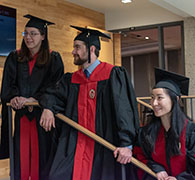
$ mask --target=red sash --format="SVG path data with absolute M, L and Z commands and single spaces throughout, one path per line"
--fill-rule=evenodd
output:
M 186 129 L 187 123 L 186 123 L 184 128 L 182 132 L 180 137 L 181 149 L 181 154 L 179 155 L 173 156 L 170 158 L 170 162 L 171 166 L 172 176 L 176 176 L 186 170 L 186 156 L 185 145 L 186 133 Z M 169 168 L 166 159 L 165 144 L 165 140 L 164 129 L 162 126 L 161 128 L 157 138 L 155 146 L 155 153 L 152 153 L 152 157 L 154 161 L 162 165 L 163 165 L 167 172 L 169 172 Z
M 108 79 L 113 66 L 106 63 L 101 63 L 100 66 L 99 64 L 87 80 L 87 78 L 82 69 L 74 73 L 72 79 L 72 83 L 76 83 L 80 84 L 79 94 L 78 101 L 78 123 L 89 130 L 95 133 L 95 121 L 96 109 L 97 87 L 97 82 L 103 80 Z M 92 169 L 94 153 L 94 146 L 95 144 L 94 140 L 79 132 L 78 133 L 77 143 L 74 161 L 73 178 L 73 180 L 90 180 Z
M 21 180 L 29 180 L 29 177 L 31 177 L 31 180 L 39 180 L 39 154 L 38 137 L 36 124 L 36 120 L 35 118 L 31 121 L 29 121 L 27 117 L 24 115 L 20 120 L 20 150 L 21 176 Z

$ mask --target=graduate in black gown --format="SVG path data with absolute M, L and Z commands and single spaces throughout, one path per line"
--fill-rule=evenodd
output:
M 189 78 L 170 72 L 160 69 L 156 68 L 155 71 L 156 84 L 152 91 L 151 99 L 151 103 L 153 110 L 154 114 L 151 121 L 148 125 L 140 129 L 139 143 L 142 149 L 143 154 L 136 148 L 133 149 L 137 158 L 143 161 L 156 173 L 158 180 L 195 180 L 195 123 L 186 116 L 181 109 L 179 103 L 179 99 L 181 94 L 188 95 Z M 146 180 L 153 179 L 151 176 L 145 174 L 142 179 Z
M 53 115 L 59 112 L 63 114 L 118 147 L 114 152 L 112 152 L 80 132 L 69 126 L 63 122 L 59 122 L 62 124 L 56 124 L 56 129 L 54 138 L 53 151 L 48 168 L 50 170 L 49 177 L 50 180 L 60 180 L 64 179 L 69 180 L 116 180 L 121 179 L 121 164 L 126 164 L 130 162 L 132 154 L 131 149 L 135 139 L 139 125 L 137 106 L 134 90 L 127 72 L 123 67 L 117 67 L 99 60 L 98 59 L 100 48 L 99 36 L 108 37 L 98 31 L 73 26 L 78 30 L 82 31 L 74 40 L 73 50 L 74 64 L 83 67 L 74 73 L 66 73 L 58 84 L 56 88 L 48 89 L 47 94 L 42 98 L 40 103 L 44 110 L 41 119 L 41 125 L 48 131 L 54 122 Z
M 1 158 L 5 158 L 9 156 L 8 141 L 8 129 L 7 108 L 6 103 L 10 102 L 12 107 L 15 111 L 15 120 L 14 143 L 14 168 L 15 180 L 25 180 L 31 178 L 31 180 L 37 180 L 42 179 L 42 172 L 48 159 L 51 143 L 51 132 L 47 132 L 40 126 L 39 122 L 41 114 L 41 109 L 38 107 L 24 107 L 24 103 L 38 101 L 45 90 L 45 89 L 54 84 L 61 78 L 64 73 L 64 68 L 60 53 L 50 50 L 47 35 L 47 25 L 51 25 L 52 23 L 30 15 L 25 15 L 26 18 L 30 18 L 25 27 L 23 35 L 23 39 L 21 49 L 11 52 L 7 57 L 4 68 L 1 93 L 1 100 L 3 104 L 2 111 L 2 124 L 1 131 L 2 129 L 1 146 Z

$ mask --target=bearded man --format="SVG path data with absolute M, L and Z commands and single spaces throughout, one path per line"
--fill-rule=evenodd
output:
M 73 73 L 66 73 L 56 87 L 48 89 L 44 97 L 40 102 L 41 105 L 44 109 L 40 123 L 47 131 L 56 126 L 56 131 L 53 146 L 53 153 L 50 158 L 49 175 L 49 180 L 60 180 L 64 179 L 69 180 L 116 180 L 121 179 L 121 164 L 126 164 L 131 161 L 132 153 L 132 149 L 139 125 L 137 106 L 135 95 L 129 76 L 123 67 L 117 67 L 99 60 L 100 43 L 99 36 L 108 37 L 108 36 L 98 31 L 90 29 L 72 26 L 82 32 L 75 37 L 72 54 L 74 58 L 74 64 L 83 67 Z M 59 112 L 70 118 L 84 127 L 100 136 L 117 147 L 114 153 L 104 147 L 88 137 L 62 122 L 58 126 L 54 119 L 54 114 Z

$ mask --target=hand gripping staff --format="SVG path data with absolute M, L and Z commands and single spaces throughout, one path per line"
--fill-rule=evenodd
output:
M 116 147 L 110 143 L 94 133 L 85 128 L 72 120 L 65 116 L 59 113 L 55 115 L 57 117 L 69 125 L 86 135 L 94 140 L 105 147 L 112 151 L 115 151 Z M 136 158 L 132 157 L 131 160 L 132 163 L 143 170 L 151 175 L 156 178 L 156 174 L 149 168 L 143 163 L 137 160 Z

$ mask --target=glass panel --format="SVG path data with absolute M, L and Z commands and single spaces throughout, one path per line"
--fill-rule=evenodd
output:
M 149 96 L 150 94 L 151 88 L 154 84 L 154 78 L 153 67 L 159 66 L 158 65 L 158 52 L 159 48 L 158 41 L 158 31 L 157 27 L 152 29 L 148 29 L 144 30 L 134 31 L 125 32 L 121 33 L 121 38 L 122 46 L 121 44 L 122 52 L 121 50 L 122 58 L 122 65 L 127 69 L 129 73 L 134 79 L 133 79 L 136 96 Z M 133 76 L 132 75 L 132 69 L 133 71 Z
M 163 28 L 164 36 L 164 40 L 165 58 L 165 62 L 166 68 L 167 70 L 175 72 L 180 74 L 184 74 L 184 70 L 183 63 L 182 53 L 181 31 L 181 26 L 179 25 L 175 26 L 165 27 Z
M 135 91 L 137 96 L 149 96 L 152 88 L 155 82 L 154 73 L 154 67 L 159 67 L 159 34 L 158 27 L 163 27 L 162 35 L 164 42 L 164 48 L 165 58 L 162 59 L 163 63 L 166 69 L 177 73 L 184 74 L 185 69 L 184 64 L 182 41 L 183 40 L 182 35 L 182 23 L 173 23 L 173 25 L 169 24 L 157 25 L 151 28 L 147 27 L 147 29 L 137 30 L 138 28 L 134 30 L 129 29 L 125 31 L 121 31 L 121 44 L 122 64 L 127 70 L 131 76 L 134 84 Z

